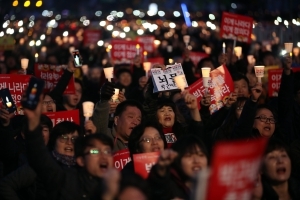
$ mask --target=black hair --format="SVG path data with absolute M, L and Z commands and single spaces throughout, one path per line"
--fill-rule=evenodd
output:
M 275 116 L 272 108 L 269 106 L 265 104 L 260 104 L 262 105 L 257 106 L 256 111 L 256 115 L 260 110 L 265 109 L 270 110 L 274 117 L 275 119 Z
M 166 140 L 164 134 L 160 125 L 156 123 L 150 122 L 152 121 L 148 121 L 146 122 L 141 124 L 135 127 L 132 131 L 129 137 L 128 144 L 128 148 L 130 152 L 131 158 L 133 154 L 140 153 L 144 153 L 138 151 L 139 147 L 140 140 L 142 135 L 143 135 L 146 128 L 151 127 L 156 129 L 163 140 L 164 144 L 164 148 L 168 147 L 167 146 Z
M 285 143 L 281 140 L 274 138 L 270 138 L 266 147 L 265 151 L 265 155 L 275 150 L 285 150 L 289 156 L 290 158 L 290 149 L 286 143 Z
M 177 172 L 182 179 L 184 181 L 189 179 L 191 177 L 189 177 L 183 172 L 181 164 L 181 160 L 187 152 L 188 153 L 196 153 L 196 147 L 199 147 L 202 152 L 206 156 L 208 161 L 209 161 L 209 155 L 206 147 L 202 140 L 197 136 L 189 134 L 190 135 L 185 135 L 181 137 L 173 144 L 171 148 L 178 153 L 178 155 L 175 159 L 172 165 L 172 166 Z
M 40 118 L 40 124 L 42 127 L 45 126 L 48 128 L 50 133 L 51 133 L 53 128 L 53 124 L 51 120 L 48 116 L 42 114 Z M 22 120 L 22 127 L 21 131 L 24 132 L 25 132 L 28 125 L 28 120 L 25 116 Z
M 126 189 L 130 187 L 136 188 L 137 189 L 141 192 L 146 196 L 146 199 L 150 199 L 151 191 L 147 181 L 145 180 L 140 176 L 134 173 L 129 173 L 131 174 L 122 174 L 122 178 L 120 182 L 119 195 Z
M 130 74 L 131 77 L 132 75 L 130 70 L 125 68 L 120 68 L 122 69 L 117 70 L 116 74 L 116 78 L 119 79 L 119 78 L 122 73 L 126 73 Z
M 73 132 L 77 131 L 80 137 L 81 133 L 82 135 L 80 126 L 72 122 L 68 121 L 65 121 L 61 122 L 54 127 L 50 135 L 48 146 L 50 150 L 52 150 L 54 149 L 57 138 L 61 136 L 62 135 L 75 133 Z
M 204 63 L 206 62 L 210 62 L 214 63 L 211 57 L 207 57 L 202 59 L 198 62 L 197 67 L 197 69 L 202 69 L 200 68 L 204 67 Z
M 81 80 L 77 78 L 76 79 L 75 77 L 74 82 L 79 84 L 83 90 L 83 84 Z
M 119 106 L 116 107 L 115 114 L 113 115 L 118 116 L 120 116 L 129 106 L 138 108 L 141 112 L 141 113 L 143 117 L 143 109 L 142 105 L 138 102 L 134 100 L 128 100 L 124 101 L 117 105 Z
M 240 73 L 235 73 L 232 75 L 232 79 L 235 83 L 235 81 L 245 80 L 247 83 L 249 89 L 250 87 L 248 78 L 244 75 Z
M 104 134 L 93 134 L 85 136 L 80 136 L 80 137 L 76 139 L 75 144 L 75 155 L 76 159 L 78 157 L 84 156 L 85 152 L 85 149 L 88 147 L 92 147 L 95 140 L 99 141 L 100 142 L 105 145 L 109 146 L 111 149 L 112 151 L 113 147 L 113 143 L 112 139 L 108 136 Z

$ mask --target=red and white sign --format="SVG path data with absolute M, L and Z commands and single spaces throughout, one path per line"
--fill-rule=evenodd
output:
M 125 165 L 131 161 L 130 153 L 128 149 L 125 149 L 118 151 L 114 153 L 113 158 L 114 163 L 114 167 L 120 171 L 125 167 Z
M 272 70 L 268 70 L 268 96 L 271 97 L 277 97 L 279 92 L 281 81 L 283 69 L 270 69 Z M 294 73 L 295 72 L 300 71 L 300 68 L 293 68 Z
M 249 17 L 246 16 L 223 12 L 221 25 L 220 30 L 220 36 L 225 39 L 235 39 L 240 42 L 244 42 L 249 43 L 251 42 L 251 35 L 253 27 L 253 19 Z
M 263 138 L 243 141 L 222 142 L 217 143 L 214 149 L 212 159 L 212 173 L 209 181 L 207 193 L 207 200 L 231 200 L 250 199 L 253 187 L 257 178 L 259 169 L 262 159 L 263 154 L 267 143 L 267 139 Z
M 141 55 L 142 61 L 143 59 L 144 46 L 143 44 L 136 41 L 118 40 L 114 39 L 111 43 L 112 46 L 111 55 L 114 62 L 114 64 L 132 64 L 134 58 L 137 54 Z
M 226 103 L 229 97 L 230 93 L 234 91 L 234 85 L 231 76 L 229 72 L 225 66 L 221 66 L 216 69 L 212 71 L 211 70 L 210 76 L 211 74 L 211 81 L 209 91 L 211 95 L 211 104 L 209 108 L 211 114 L 222 108 Z M 191 85 L 188 89 L 190 93 L 197 97 L 198 102 L 200 102 L 202 98 L 204 97 L 205 92 L 205 88 L 203 85 L 203 81 L 201 77 L 200 79 Z M 199 103 L 198 107 L 200 110 L 200 103 Z
M 35 73 L 36 77 L 43 79 L 45 82 L 45 92 L 48 92 L 52 90 L 56 85 L 60 79 L 63 73 L 66 66 L 62 65 L 57 65 L 39 64 L 35 64 Z M 64 94 L 73 94 L 75 93 L 75 89 L 74 80 L 75 79 L 71 78 L 67 87 L 64 92 Z
M 26 75 L 8 74 L 0 74 L 0 89 L 8 88 L 16 105 L 18 114 L 23 114 L 21 103 L 22 95 L 25 89 L 28 85 L 29 80 L 31 76 L 30 75 Z M 0 97 L 0 101 L 2 104 L 2 101 Z
M 54 126 L 60 123 L 60 122 L 67 121 L 73 122 L 79 125 L 80 125 L 80 121 L 79 110 L 74 110 L 70 111 L 66 111 L 54 112 L 42 113 L 47 116 L 51 119 L 51 120 Z
M 138 36 L 136 39 L 136 41 L 143 44 L 144 46 L 144 50 L 148 52 L 149 53 L 150 53 L 154 52 L 155 48 L 154 42 L 155 38 L 154 36 Z
M 147 61 L 151 63 L 152 65 L 157 64 L 162 64 L 163 66 L 164 62 L 164 58 L 162 57 L 155 57 L 153 58 L 147 58 Z
M 93 45 L 97 44 L 97 43 L 101 38 L 101 31 L 99 30 L 85 30 L 83 35 L 84 39 L 83 41 L 85 46 Z
M 133 156 L 134 167 L 135 173 L 139 174 L 141 176 L 145 179 L 147 178 L 153 165 L 155 165 L 159 157 L 160 153 L 161 152 L 153 152 L 149 153 L 135 154 Z
M 190 58 L 196 67 L 200 60 L 202 60 L 204 58 L 209 57 L 209 55 L 205 53 L 199 52 L 190 52 L 189 54 Z

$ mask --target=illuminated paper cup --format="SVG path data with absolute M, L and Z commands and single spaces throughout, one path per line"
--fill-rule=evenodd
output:
M 113 96 L 112 97 L 113 102 L 115 102 L 118 98 L 118 97 L 120 90 L 118 88 L 114 88 L 115 92 Z
M 202 73 L 202 77 L 210 77 L 210 74 L 211 68 L 207 67 L 202 67 L 204 68 L 201 68 Z
M 255 59 L 253 55 L 248 55 L 247 57 L 248 63 L 252 65 L 253 64 L 255 63 Z
M 285 49 L 287 52 L 288 53 L 292 52 L 293 48 L 293 43 L 284 43 Z
M 83 109 L 83 114 L 85 118 L 86 121 L 89 120 L 90 117 L 92 117 L 94 109 L 94 103 L 89 101 L 84 102 L 82 103 Z
M 256 77 L 258 78 L 258 82 L 261 83 L 261 78 L 264 77 L 264 67 L 266 66 L 254 66 L 255 72 Z
M 110 83 L 111 81 L 111 80 L 113 77 L 113 67 L 106 67 L 108 68 L 103 68 L 104 70 L 105 77 L 107 78 Z
M 300 49 L 298 47 L 294 47 L 293 50 L 293 54 L 297 57 L 299 55 Z
M 148 77 L 148 72 L 150 71 L 151 67 L 151 62 L 144 62 L 143 65 L 143 67 L 146 73 L 146 77 Z
M 238 46 L 236 47 L 234 47 L 234 51 L 236 56 L 239 58 L 241 57 L 242 53 L 242 47 Z
M 185 91 L 184 90 L 187 84 L 186 79 L 184 74 L 180 75 L 179 75 L 175 77 L 174 76 L 174 81 L 176 85 L 180 90 L 181 88 L 181 91 Z
M 183 38 L 184 42 L 186 45 L 187 47 L 188 45 L 188 44 L 190 41 L 190 36 L 188 35 L 184 35 Z
M 21 61 L 21 68 L 25 70 L 28 68 L 29 59 L 25 58 L 22 58 Z

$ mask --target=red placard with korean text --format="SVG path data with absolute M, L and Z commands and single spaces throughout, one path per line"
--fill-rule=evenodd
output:
M 137 38 L 136 36 L 136 41 L 143 44 L 144 46 L 144 51 L 148 51 L 146 52 L 150 53 L 154 52 L 155 48 L 154 43 L 155 37 L 153 36 L 138 36 Z
M 204 58 L 209 57 L 209 55 L 205 53 L 199 52 L 190 52 L 189 54 L 190 58 L 196 67 L 200 60 L 202 60 Z
M 272 70 L 268 70 L 268 96 L 271 97 L 277 97 L 280 88 L 281 80 L 283 69 L 274 69 Z M 295 72 L 300 71 L 300 68 L 293 68 L 292 70 Z
M 258 175 L 259 169 L 262 159 L 263 154 L 267 143 L 267 139 L 263 138 L 242 141 L 223 142 L 217 143 L 214 149 L 212 159 L 212 167 L 211 176 L 209 180 L 207 194 L 207 200 L 227 200 L 250 199 L 253 188 Z
M 141 176 L 145 179 L 147 178 L 153 165 L 155 165 L 159 157 L 160 153 L 161 152 L 153 152 L 149 153 L 135 154 L 133 156 L 134 167 L 135 173 L 139 174 Z
M 28 85 L 29 80 L 31 76 L 30 75 L 26 75 L 8 74 L 0 74 L 0 89 L 8 88 L 16 105 L 18 114 L 23 114 L 22 107 L 20 102 L 21 102 L 23 92 Z M 0 102 L 2 103 L 2 101 L 0 98 Z
M 244 42 L 249 43 L 251 42 L 251 35 L 253 27 L 253 19 L 250 17 L 224 12 L 223 12 L 220 30 L 220 36 L 225 39 L 235 39 L 240 42 Z
M 98 44 L 97 43 L 101 38 L 101 31 L 99 30 L 85 30 L 83 35 L 84 39 L 83 41 L 85 46 L 94 45 Z
M 57 65 L 39 64 L 35 64 L 35 76 L 44 80 L 45 82 L 45 91 L 43 92 L 48 92 L 52 90 L 56 85 L 64 72 L 64 69 L 67 67 L 64 65 Z M 64 92 L 64 94 L 73 94 L 75 93 L 75 89 L 74 80 L 75 79 L 71 78 L 67 87 Z
M 43 113 L 44 114 L 50 118 L 54 126 L 60 123 L 60 122 L 67 121 L 73 122 L 79 125 L 80 125 L 80 120 L 79 111 L 77 108 L 76 110 L 66 111 L 53 112 Z
M 156 57 L 152 58 L 147 58 L 147 60 L 149 63 L 150 61 L 152 65 L 155 64 L 164 64 L 164 58 L 162 57 Z
M 114 153 L 113 158 L 114 163 L 114 167 L 120 171 L 125 167 L 125 165 L 131 161 L 130 154 L 130 153 L 128 149 L 124 149 L 119 151 L 118 151 Z
M 114 62 L 114 64 L 132 64 L 134 58 L 139 52 L 139 56 L 140 54 L 143 61 L 143 57 L 144 45 L 141 43 L 136 41 L 118 40 L 114 39 L 111 43 L 112 46 L 111 55 Z M 139 46 L 138 50 L 137 47 L 137 46 Z
M 210 72 L 211 80 L 209 91 L 211 95 L 211 105 L 209 108 L 211 114 L 215 112 L 221 108 L 225 105 L 230 94 L 230 93 L 234 91 L 234 85 L 231 76 L 229 72 L 225 66 L 221 66 Z M 188 89 L 190 93 L 197 97 L 199 103 L 205 94 L 205 89 L 203 85 L 203 81 L 201 77 L 200 79 L 191 85 Z M 198 104 L 199 110 L 200 108 L 200 103 Z

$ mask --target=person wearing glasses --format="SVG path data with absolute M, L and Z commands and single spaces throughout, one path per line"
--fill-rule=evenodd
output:
M 135 127 L 132 131 L 128 141 L 128 148 L 130 153 L 131 161 L 125 165 L 124 169 L 122 171 L 122 175 L 125 174 L 130 173 L 134 173 L 133 156 L 134 154 L 145 153 L 156 152 L 160 152 L 166 148 L 167 146 L 166 140 L 164 134 L 161 129 L 159 125 L 150 122 L 146 122 L 144 123 L 139 125 Z

